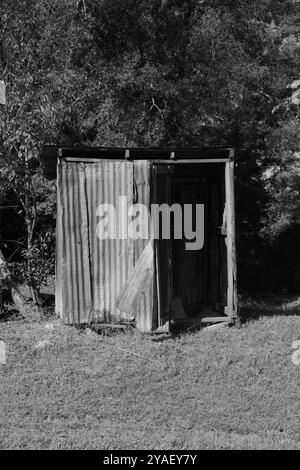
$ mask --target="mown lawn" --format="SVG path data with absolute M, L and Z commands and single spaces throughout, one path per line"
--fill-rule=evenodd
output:
M 240 328 L 230 328 L 212 332 L 197 331 L 161 341 L 135 332 L 120 333 L 113 336 L 103 336 L 69 327 L 60 326 L 56 321 L 53 330 L 45 329 L 46 321 L 27 323 L 23 320 L 0 323 L 0 339 L 7 343 L 7 366 L 0 366 L 0 449 L 7 449 L 189 449 L 300 449 L 300 366 L 294 365 L 291 359 L 293 341 L 300 339 L 300 316 L 292 315 L 259 318 L 248 322 Z M 50 342 L 42 349 L 34 349 L 36 343 L 46 338 Z

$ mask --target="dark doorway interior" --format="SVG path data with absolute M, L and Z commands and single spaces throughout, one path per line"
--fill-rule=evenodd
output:
M 183 164 L 168 165 L 169 171 L 158 171 L 157 187 L 158 203 L 167 202 L 171 204 L 178 203 L 183 208 L 185 204 L 192 204 L 193 227 L 195 231 L 196 213 L 196 204 L 204 204 L 204 244 L 201 250 L 186 250 L 186 242 L 190 241 L 184 236 L 185 232 L 182 219 L 182 227 L 183 239 L 174 239 L 174 223 L 171 229 L 172 236 L 170 241 L 164 240 L 159 240 L 158 247 L 161 294 L 161 303 L 163 316 L 168 310 L 171 318 L 180 320 L 200 317 L 224 312 L 226 276 L 226 250 L 225 241 L 222 230 L 225 197 L 224 190 L 224 165 L 216 163 L 212 165 L 183 163 Z

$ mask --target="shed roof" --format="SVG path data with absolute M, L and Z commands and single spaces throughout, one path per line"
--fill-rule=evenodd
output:
M 46 177 L 51 179 L 56 177 L 56 167 L 58 158 L 71 158 L 80 161 L 91 161 L 91 159 L 145 160 L 199 160 L 217 160 L 221 159 L 225 161 L 233 158 L 233 148 L 229 147 L 212 147 L 158 148 L 134 148 L 92 147 L 79 146 L 71 147 L 65 147 L 48 145 L 43 147 L 41 155 L 41 160 L 44 173 Z

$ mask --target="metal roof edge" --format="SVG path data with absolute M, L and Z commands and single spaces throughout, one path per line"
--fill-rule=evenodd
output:
M 45 176 L 51 179 L 56 177 L 56 166 L 58 158 L 60 159 L 69 158 L 73 161 L 87 161 L 93 159 L 98 160 L 102 159 L 135 160 L 164 160 L 173 162 L 177 160 L 185 161 L 202 160 L 208 163 L 213 160 L 230 160 L 234 159 L 234 154 L 242 150 L 234 147 L 102 147 L 72 146 L 44 145 L 41 153 L 40 158 Z
M 178 154 L 181 158 L 185 156 L 191 158 L 194 156 L 198 158 L 207 158 L 210 156 L 213 158 L 229 157 L 229 155 L 234 149 L 234 147 L 98 147 L 76 146 L 72 147 L 62 146 L 45 145 L 42 150 L 41 157 L 42 158 L 51 156 L 55 158 L 59 153 L 59 156 L 70 156 L 74 157 L 79 156 L 83 157 L 106 158 L 110 158 L 115 157 L 127 159 L 130 158 L 143 158 L 157 157 L 162 158 L 163 155 L 166 159 L 170 159 L 177 158 Z

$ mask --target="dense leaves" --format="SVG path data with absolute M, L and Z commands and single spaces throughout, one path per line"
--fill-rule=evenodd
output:
M 53 226 L 53 188 L 44 182 L 37 166 L 39 151 L 43 143 L 77 144 L 111 146 L 177 146 L 232 145 L 245 149 L 238 157 L 237 188 L 238 242 L 240 280 L 243 286 L 268 276 L 268 283 L 261 282 L 262 287 L 275 287 L 277 280 L 270 280 L 268 261 L 278 249 L 278 237 L 284 238 L 284 231 L 298 228 L 299 123 L 300 91 L 300 2 L 289 0 L 236 0 L 19 0 L 2 0 L 0 8 L 0 72 L 7 85 L 7 106 L 1 108 L 1 173 L 7 185 L 2 200 L 7 201 L 13 188 L 22 215 L 33 223 L 32 246 Z M 42 190 L 35 194 L 32 183 L 33 176 Z M 295 270 L 300 273 L 300 266 L 296 263 Z M 282 259 L 281 269 L 286 269 Z M 1 231 L 6 232 L 2 222 Z

